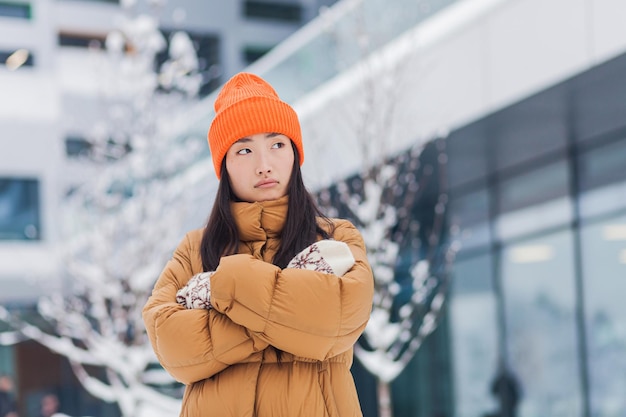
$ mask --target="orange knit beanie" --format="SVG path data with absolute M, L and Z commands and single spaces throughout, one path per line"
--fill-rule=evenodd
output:
M 304 158 L 300 125 L 296 112 L 286 103 L 281 101 L 272 86 L 258 76 L 250 73 L 238 73 L 225 84 L 215 100 L 215 117 L 208 132 L 208 141 L 211 152 L 217 178 L 221 179 L 221 164 L 230 146 L 238 140 L 247 136 L 260 133 L 280 133 L 290 138 L 296 146 L 300 157 L 299 162 L 301 166 Z

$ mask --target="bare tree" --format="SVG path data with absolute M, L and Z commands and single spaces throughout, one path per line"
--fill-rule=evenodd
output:
M 448 287 L 449 271 L 455 251 L 452 232 L 446 222 L 446 166 L 445 139 L 438 138 L 424 146 L 417 146 L 364 173 L 359 173 L 319 193 L 321 205 L 329 215 L 337 215 L 350 218 L 362 232 L 375 278 L 375 292 L 372 314 L 360 343 L 355 346 L 355 354 L 365 368 L 378 379 L 379 416 L 393 416 L 390 398 L 390 384 L 405 368 L 425 340 L 435 329 L 441 316 Z M 397 277 L 401 258 L 410 265 L 410 279 Z
M 65 267 L 63 282 L 64 291 L 39 298 L 37 309 L 44 323 L 34 323 L 0 307 L 0 319 L 10 325 L 14 332 L 0 334 L 0 343 L 7 344 L 31 338 L 68 359 L 78 379 L 88 392 L 104 401 L 117 403 L 123 416 L 171 416 L 178 412 L 180 405 L 176 395 L 182 393 L 180 387 L 160 368 L 147 338 L 141 316 L 141 309 L 148 297 L 154 281 L 171 252 L 171 243 L 177 239 L 185 215 L 183 195 L 176 194 L 175 188 L 155 178 L 143 183 L 132 171 L 119 166 L 106 170 L 100 184 L 90 184 L 90 188 L 78 190 L 68 203 L 67 209 L 82 230 L 62 247 L 61 259 Z M 117 182 L 122 175 L 128 175 L 138 183 Z M 136 155 L 129 155 L 129 159 L 136 161 Z M 115 189 L 118 184 L 128 186 Z
M 359 160 L 357 173 L 318 193 L 320 204 L 330 216 L 349 217 L 363 233 L 375 279 L 375 291 L 372 315 L 363 336 L 355 347 L 355 355 L 366 369 L 376 377 L 378 385 L 379 417 L 393 416 L 390 384 L 405 368 L 428 336 L 435 330 L 442 315 L 448 287 L 449 272 L 456 249 L 454 230 L 446 221 L 447 197 L 447 169 L 446 134 L 441 132 L 429 139 L 415 138 L 417 145 L 399 152 L 390 140 L 397 132 L 398 103 L 404 102 L 400 96 L 412 93 L 405 91 L 408 79 L 417 77 L 413 71 L 420 66 L 408 60 L 398 62 L 386 61 L 386 54 L 374 51 L 379 47 L 375 30 L 370 29 L 367 12 L 357 8 L 352 24 L 333 25 L 330 17 L 327 30 L 334 35 L 338 66 L 342 66 L 340 59 L 348 54 L 341 51 L 356 44 L 360 47 L 358 67 L 361 78 L 352 93 L 343 95 L 333 103 L 336 130 L 351 131 Z M 410 279 L 398 277 L 400 260 L 410 265 Z
M 127 16 L 118 30 L 108 34 L 106 45 L 113 73 L 110 78 L 119 84 L 119 94 L 107 99 L 107 109 L 114 109 L 115 120 L 106 117 L 101 141 L 95 140 L 89 158 L 94 161 L 107 161 L 96 178 L 75 189 L 64 203 L 65 236 L 59 250 L 64 269 L 62 290 L 40 298 L 36 307 L 42 320 L 35 322 L 0 306 L 0 319 L 12 329 L 0 334 L 0 344 L 13 344 L 25 339 L 34 340 L 68 359 L 78 379 L 88 392 L 104 401 L 116 403 L 125 417 L 174 416 L 179 412 L 182 388 L 160 367 L 147 338 L 141 312 L 162 266 L 171 255 L 173 242 L 179 241 L 181 231 L 192 216 L 201 196 L 185 194 L 185 183 L 201 168 L 188 169 L 194 161 L 206 154 L 205 138 L 175 136 L 177 120 L 194 100 L 199 87 L 196 53 L 190 40 L 184 32 L 176 32 L 170 40 L 168 59 L 157 69 L 154 64 L 156 55 L 166 44 L 155 20 L 145 14 L 133 17 Z
M 159 119 L 168 114 L 172 108 L 184 106 L 196 98 L 201 87 L 217 74 L 201 69 L 194 45 L 188 34 L 183 31 L 174 31 L 167 39 L 159 29 L 159 22 L 154 16 L 159 13 L 161 0 L 148 1 L 152 9 L 149 13 L 140 13 L 135 10 L 140 6 L 135 0 L 123 0 L 124 12 L 119 21 L 118 27 L 107 35 L 104 44 L 104 55 L 97 45 L 92 54 L 100 86 L 99 94 L 101 117 L 95 121 L 86 138 L 90 146 L 84 156 L 94 162 L 108 162 L 122 158 L 134 150 L 141 150 L 152 145 Z

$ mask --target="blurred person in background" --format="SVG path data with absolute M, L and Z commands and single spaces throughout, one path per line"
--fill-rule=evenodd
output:
M 279 98 L 272 86 L 256 75 L 240 72 L 223 86 L 215 102 L 216 115 L 209 129 L 208 139 L 219 187 L 206 227 L 187 233 L 162 272 L 143 311 L 147 331 L 159 361 L 172 376 L 187 385 L 180 415 L 187 417 L 293 417 L 306 416 L 355 417 L 363 415 L 350 369 L 353 359 L 353 346 L 365 328 L 371 312 L 374 283 L 363 240 L 358 230 L 346 220 L 328 218 L 322 214 L 304 185 L 300 169 L 304 156 L 299 120 L 294 110 Z
M 2 374 L 0 377 L 0 417 L 18 417 L 16 402 L 13 393 L 13 389 L 14 387 L 12 378 L 8 375 Z
M 42 396 L 41 401 L 40 412 L 38 417 L 51 417 L 56 416 L 58 412 L 60 407 L 60 403 L 58 398 L 54 393 L 49 393 Z
M 497 364 L 496 374 L 491 383 L 490 390 L 492 394 L 496 399 L 498 403 L 498 410 L 494 413 L 485 415 L 488 417 L 516 417 L 518 405 L 521 399 L 521 388 L 518 380 L 504 358 L 500 357 Z

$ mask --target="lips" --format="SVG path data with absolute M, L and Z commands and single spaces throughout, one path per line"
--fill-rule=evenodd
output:
M 279 181 L 272 179 L 265 179 L 256 183 L 254 187 L 257 188 L 264 188 L 271 187 L 279 183 L 277 182 Z

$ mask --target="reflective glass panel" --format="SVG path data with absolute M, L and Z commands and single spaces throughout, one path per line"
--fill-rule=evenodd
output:
M 14 347 L 10 345 L 8 346 L 0 345 L 0 375 L 7 374 L 9 375 L 14 373 L 14 363 L 15 363 L 13 351 Z
M 28 240 L 40 238 L 39 209 L 39 184 L 37 180 L 31 179 L 7 178 L 0 178 L 0 240 L 6 239 L 11 240 Z
M 481 190 L 458 196 L 452 193 L 449 208 L 450 221 L 459 227 L 460 233 L 458 238 L 461 245 L 460 249 L 461 253 L 467 250 L 474 248 L 487 246 L 490 241 L 489 218 L 489 205 L 487 189 L 481 189 Z
M 567 230 L 540 238 L 526 241 L 505 247 L 502 254 L 502 279 L 508 354 L 511 367 L 521 384 L 522 397 L 518 417 L 578 417 L 582 416 L 579 353 L 577 346 L 575 285 L 572 231 Z
M 496 404 L 489 391 L 489 386 L 495 372 L 497 349 L 496 301 L 492 283 L 491 255 L 487 254 L 455 262 L 454 275 L 449 305 L 451 341 L 452 369 L 454 388 L 456 417 L 471 417 L 482 416 L 496 408 Z
M 609 213 L 626 207 L 626 138 L 622 140 L 582 153 L 578 162 L 578 167 L 580 178 L 579 184 L 580 188 L 580 209 L 582 217 L 594 216 Z
M 10 1 L 0 1 L 0 16 L 15 18 L 30 19 L 32 14 L 31 11 L 31 5 L 27 3 L 21 3 Z
M 560 225 L 566 224 L 571 221 L 573 214 L 573 208 L 568 194 L 569 190 L 568 168 L 565 160 L 534 169 L 523 174 L 502 181 L 498 187 L 497 195 L 498 209 L 499 214 L 495 224 L 498 237 L 503 240 L 524 235 Z
M 354 3 L 354 7 L 349 7 L 349 12 L 336 15 L 331 12 L 327 13 L 324 29 L 300 42 L 291 54 L 263 72 L 263 77 L 279 91 L 283 100 L 287 102 L 294 102 L 303 95 L 339 74 L 341 70 L 351 67 L 366 55 L 391 41 L 400 34 L 414 27 L 417 23 L 430 17 L 458 0 L 425 0 L 417 3 L 412 0 L 396 0 L 393 7 L 389 7 L 389 2 L 382 0 L 368 0 Z M 308 36 L 305 31 L 301 39 Z M 355 43 L 355 35 L 359 41 Z
M 626 216 L 621 216 L 582 228 L 583 268 L 585 307 L 585 316 L 589 369 L 591 413 L 594 417 L 626 416 L 626 303 L 624 299 L 626 292 Z

